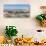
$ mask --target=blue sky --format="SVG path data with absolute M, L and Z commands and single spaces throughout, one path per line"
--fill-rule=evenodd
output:
M 10 10 L 15 9 L 26 9 L 30 7 L 28 4 L 5 4 L 4 7 L 4 9 Z

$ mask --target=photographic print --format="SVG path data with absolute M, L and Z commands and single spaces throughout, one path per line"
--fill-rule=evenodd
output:
M 29 18 L 30 16 L 30 5 L 28 4 L 5 4 L 4 7 L 4 17 L 13 18 Z

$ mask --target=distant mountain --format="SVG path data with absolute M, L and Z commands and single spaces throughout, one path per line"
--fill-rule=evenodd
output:
M 28 9 L 11 9 L 13 10 L 4 9 L 4 12 L 8 12 L 13 13 L 11 12 L 20 13 L 29 13 L 31 11 Z

